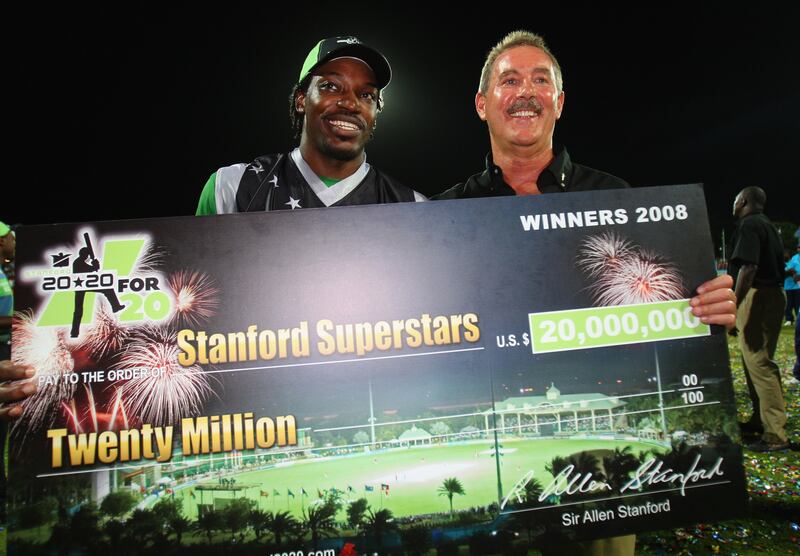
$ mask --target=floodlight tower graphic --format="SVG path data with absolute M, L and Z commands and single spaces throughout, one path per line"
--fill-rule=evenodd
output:
M 368 374 L 369 403 L 370 415 L 368 421 L 370 425 L 371 445 L 375 446 L 376 442 L 375 429 L 375 425 L 376 419 L 374 415 L 373 395 L 372 386 L 372 371 L 370 370 Z
M 497 484 L 497 501 L 499 505 L 502 504 L 503 496 L 502 480 L 500 467 L 501 465 L 500 458 L 501 460 L 500 448 L 498 436 L 497 416 L 493 377 L 493 366 L 490 366 L 489 373 L 490 382 L 491 402 L 493 425 L 493 434 L 495 457 L 495 461 Z

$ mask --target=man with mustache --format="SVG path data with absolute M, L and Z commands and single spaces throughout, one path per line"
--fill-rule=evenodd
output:
M 486 170 L 440 194 L 433 196 L 434 200 L 584 191 L 630 187 L 625 181 L 612 175 L 572 162 L 565 148 L 553 143 L 554 127 L 562 112 L 565 100 L 561 68 L 541 36 L 528 31 L 521 30 L 509 33 L 489 52 L 482 71 L 474 105 L 479 117 L 487 123 L 492 151 L 486 156 Z M 735 297 L 731 288 L 733 283 L 729 276 L 720 276 L 699 286 L 697 296 L 692 299 L 693 312 L 704 323 L 733 327 L 736 313 Z
M 490 137 L 491 151 L 486 160 L 486 171 L 473 175 L 466 181 L 433 198 L 442 199 L 580 191 L 629 187 L 626 182 L 612 175 L 572 162 L 564 146 L 553 144 L 554 127 L 562 112 L 565 100 L 561 69 L 541 36 L 525 31 L 515 31 L 503 38 L 489 53 L 482 70 L 475 105 L 479 118 L 487 123 Z
M 391 80 L 391 69 L 385 57 L 376 50 L 362 43 L 356 37 L 334 37 L 321 40 L 308 54 L 290 98 L 290 116 L 296 136 L 300 139 L 300 146 L 289 153 L 260 156 L 248 164 L 243 163 L 221 168 L 211 175 L 202 192 L 196 213 L 200 215 L 258 211 L 418 201 L 425 200 L 424 196 L 407 187 L 368 164 L 364 150 L 374 131 L 377 115 L 383 107 L 381 91 Z
M 487 123 L 492 151 L 486 156 L 486 170 L 431 199 L 451 199 L 599 190 L 630 187 L 625 181 L 612 175 L 572 162 L 565 148 L 553 143 L 554 126 L 562 113 L 565 100 L 561 67 L 541 36 L 522 30 L 509 33 L 489 52 L 482 70 L 475 106 L 478 116 Z M 698 286 L 698 295 L 691 300 L 693 312 L 703 323 L 733 326 L 736 313 L 735 295 L 731 289 L 732 281 L 729 276 L 721 276 Z M 628 535 L 580 543 L 555 543 L 541 547 L 543 554 L 633 555 L 636 536 Z

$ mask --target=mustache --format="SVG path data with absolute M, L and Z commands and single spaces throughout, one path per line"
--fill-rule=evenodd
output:
M 520 111 L 533 111 L 537 113 L 537 115 L 542 113 L 543 109 L 542 104 L 534 97 L 527 99 L 521 98 L 516 100 L 509 108 L 507 112 L 510 113 L 514 113 Z

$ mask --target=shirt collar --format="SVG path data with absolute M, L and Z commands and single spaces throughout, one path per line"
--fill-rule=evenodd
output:
M 317 196 L 326 206 L 330 206 L 341 200 L 360 184 L 369 171 L 370 166 L 366 161 L 366 154 L 362 164 L 353 174 L 329 187 L 321 180 L 302 157 L 299 148 L 296 148 L 289 154 L 305 180 Z
M 537 186 L 541 192 L 546 193 L 568 190 L 569 182 L 572 172 L 572 164 L 568 152 L 564 146 L 558 144 L 554 146 L 554 157 L 550 164 L 542 171 L 537 181 Z M 504 182 L 501 168 L 493 163 L 493 158 L 490 151 L 486 156 L 486 172 L 490 179 L 493 189 L 503 190 L 503 188 L 511 188 Z

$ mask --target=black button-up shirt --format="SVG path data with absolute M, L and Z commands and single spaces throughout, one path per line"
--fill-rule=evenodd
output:
M 541 173 L 537 181 L 537 186 L 541 193 L 569 192 L 608 189 L 626 188 L 630 185 L 618 177 L 571 161 L 566 149 L 562 146 L 556 146 L 554 159 Z M 501 169 L 493 163 L 491 152 L 486 156 L 486 170 L 469 178 L 466 182 L 458 184 L 450 189 L 430 198 L 436 200 L 515 195 L 515 191 L 504 181 Z

